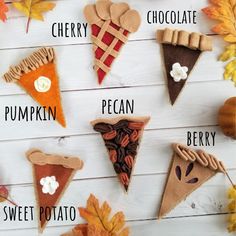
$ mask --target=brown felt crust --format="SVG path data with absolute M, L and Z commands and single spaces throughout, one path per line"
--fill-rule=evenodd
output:
M 77 170 L 82 169 L 83 165 L 83 161 L 81 160 L 77 157 L 70 157 L 59 155 L 46 154 L 41 151 L 37 149 L 29 149 L 31 150 L 27 151 L 26 155 L 28 159 L 32 164 L 43 165 L 49 164 L 56 165 L 62 165 L 63 167 Z
M 176 46 L 182 46 L 187 47 L 193 50 L 208 51 L 212 51 L 212 37 L 202 34 L 194 32 L 191 33 L 183 30 L 173 29 L 165 28 L 167 29 L 161 30 L 157 30 L 157 33 L 156 38 L 158 42 L 158 43 L 165 44 L 170 44 Z
M 140 131 L 141 131 L 139 140 L 139 144 L 137 148 L 137 155 L 135 156 L 134 163 L 132 170 L 130 175 L 128 188 L 126 189 L 122 183 L 121 183 L 119 179 L 118 179 L 126 195 L 127 194 L 128 194 L 129 187 L 132 180 L 133 173 L 137 158 L 139 149 L 141 145 L 142 138 L 145 126 L 146 126 L 150 119 L 151 118 L 147 116 L 139 117 L 121 116 L 113 118 L 105 118 L 97 119 L 91 122 L 90 122 L 92 126 L 96 125 L 98 123 L 104 123 L 102 122 L 113 125 L 120 121 L 121 120 L 127 120 L 133 122 L 144 122 L 144 126 L 143 127 Z M 108 155 L 109 153 L 107 149 Z M 118 178 L 118 175 L 117 176 Z
M 84 12 L 85 17 L 89 24 L 95 24 L 100 21 L 99 20 L 103 21 L 107 21 L 111 20 L 114 24 L 118 23 L 118 26 L 120 26 L 124 29 L 130 32 L 136 32 L 138 29 L 141 23 L 141 18 L 138 12 L 134 10 L 130 10 L 129 6 L 128 4 L 124 5 L 126 3 L 117 4 L 110 1 L 104 0 L 100 0 L 102 1 L 98 1 L 93 5 L 90 4 L 86 6 L 85 5 Z

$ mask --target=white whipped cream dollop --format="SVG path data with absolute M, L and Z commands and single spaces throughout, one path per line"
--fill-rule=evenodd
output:
M 187 73 L 188 71 L 188 67 L 184 66 L 181 66 L 180 63 L 175 63 L 172 65 L 172 69 L 170 73 L 171 77 L 173 78 L 175 82 L 179 82 L 181 80 L 187 79 L 188 75 Z
M 48 78 L 44 76 L 40 76 L 39 78 L 34 81 L 34 85 L 35 89 L 39 92 L 44 93 L 50 90 L 51 86 L 51 80 Z
M 43 187 L 42 186 L 42 191 L 44 194 L 48 194 L 53 195 L 56 191 L 59 186 L 59 184 L 56 180 L 56 177 L 54 176 L 48 176 L 46 177 L 41 179 L 40 182 L 40 183 Z

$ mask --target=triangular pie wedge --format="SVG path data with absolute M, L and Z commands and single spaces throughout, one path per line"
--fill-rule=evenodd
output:
M 183 145 L 179 144 L 173 144 L 173 153 L 172 162 L 170 166 L 168 177 L 166 183 L 158 216 L 159 219 L 164 217 L 167 214 L 195 190 L 198 188 L 209 179 L 219 172 L 225 173 L 225 169 L 223 163 L 215 158 L 214 156 L 203 151 L 195 151 Z
M 181 30 L 174 30 L 166 28 L 165 30 L 157 30 L 157 41 L 161 44 L 162 50 L 163 64 L 165 69 L 168 89 L 170 101 L 173 106 L 180 93 L 185 85 L 187 80 L 189 76 L 200 56 L 203 51 L 212 51 L 212 41 L 211 37 L 195 32 L 191 33 Z
M 69 157 L 57 155 L 52 155 L 46 154 L 39 150 L 35 149 L 31 149 L 26 153 L 27 159 L 32 163 L 34 182 L 34 186 L 36 198 L 39 217 L 39 231 L 43 232 L 44 228 L 46 227 L 47 221 L 44 214 L 40 215 L 40 209 L 44 209 L 48 208 L 52 210 L 52 207 L 57 206 L 60 200 L 74 176 L 77 170 L 83 169 L 83 162 L 79 158 L 75 157 Z M 51 189 L 50 184 L 56 184 L 55 188 Z M 49 178 L 50 183 L 44 182 Z M 49 191 L 53 190 L 53 192 Z
M 84 14 L 87 21 L 91 26 L 91 38 L 93 46 L 94 58 L 95 56 L 94 65 L 94 69 L 97 74 L 98 82 L 100 84 L 102 83 L 105 77 L 109 72 L 114 61 L 118 56 L 123 45 L 128 41 L 128 37 L 130 33 L 136 32 L 140 26 L 141 20 L 139 13 L 135 10 L 131 10 L 127 3 L 114 3 L 108 0 L 98 0 L 95 4 L 87 5 L 84 9 Z
M 91 123 L 95 131 L 99 132 L 102 136 L 114 169 L 120 181 L 126 192 L 128 192 L 129 185 L 131 181 L 132 174 L 136 160 L 137 155 L 144 129 L 145 125 L 149 122 L 150 117 L 129 117 L 124 116 L 111 119 L 98 119 L 92 122 Z
M 3 77 L 6 82 L 14 82 L 22 88 L 38 103 L 48 111 L 50 110 L 55 111 L 56 115 L 56 120 L 65 128 L 66 124 L 61 103 L 59 83 L 55 62 L 55 53 L 53 48 L 41 48 L 33 53 L 28 57 L 21 61 L 19 65 L 10 68 L 10 69 Z

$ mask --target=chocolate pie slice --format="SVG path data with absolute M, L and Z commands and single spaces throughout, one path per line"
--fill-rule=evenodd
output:
M 145 125 L 149 122 L 150 117 L 119 117 L 112 119 L 98 119 L 92 122 L 91 123 L 95 131 L 101 133 L 104 142 L 109 154 L 109 157 L 113 165 L 115 171 L 120 181 L 127 193 L 130 182 L 136 159 L 137 153 L 139 148 Z
M 199 57 L 203 51 L 212 51 L 212 41 L 211 37 L 201 34 L 195 32 L 191 33 L 181 30 L 174 30 L 166 28 L 165 30 L 157 30 L 157 41 L 162 44 L 163 62 L 166 73 L 167 83 L 169 94 L 170 101 L 173 106 L 177 98 L 185 85 L 185 84 Z
M 198 188 L 209 179 L 219 172 L 225 173 L 225 169 L 223 163 L 215 158 L 214 156 L 203 151 L 195 151 L 183 145 L 179 144 L 173 144 L 173 156 L 164 192 L 162 198 L 162 200 L 158 216 L 159 219 L 166 215 L 168 213 L 195 190 Z
M 28 160 L 32 163 L 34 179 L 34 186 L 37 204 L 39 216 L 39 231 L 43 232 L 44 228 L 46 227 L 47 221 L 44 214 L 40 215 L 39 209 L 43 209 L 44 211 L 49 208 L 56 206 L 59 202 L 66 189 L 72 180 L 77 170 L 83 169 L 83 162 L 79 158 L 73 157 L 68 157 L 56 155 L 52 155 L 46 154 L 39 150 L 35 149 L 30 149 L 26 154 Z

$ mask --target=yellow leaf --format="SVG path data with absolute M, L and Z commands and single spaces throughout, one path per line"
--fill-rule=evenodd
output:
M 47 2 L 49 1 L 39 0 L 22 0 L 19 2 L 13 2 L 13 6 L 18 10 L 28 17 L 27 27 L 26 32 L 28 32 L 29 23 L 30 19 L 33 19 L 42 21 L 44 20 L 43 15 L 43 13 L 54 9 L 55 5 L 55 3 Z
M 203 12 L 211 19 L 217 20 L 220 23 L 218 24 L 212 28 L 212 31 L 220 35 L 224 35 L 224 41 L 232 43 L 236 42 L 236 27 L 235 29 L 236 21 L 236 1 L 234 0 L 211 0 L 211 6 L 202 9 Z
M 228 189 L 228 197 L 229 201 L 228 208 L 230 212 L 235 212 L 236 210 L 236 189 L 233 187 L 232 187 Z M 235 213 L 231 214 L 228 218 L 228 226 L 227 228 L 229 232 L 233 232 L 236 231 L 236 214 Z M 235 75 L 236 75 L 236 74 L 234 71 Z

